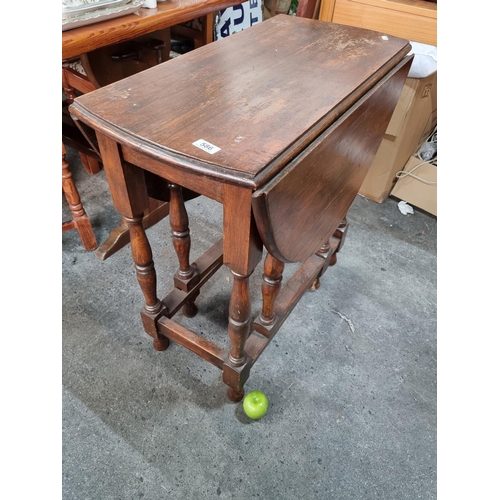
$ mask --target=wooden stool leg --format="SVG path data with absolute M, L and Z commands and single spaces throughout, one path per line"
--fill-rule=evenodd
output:
M 239 389 L 232 387 L 228 387 L 227 392 L 227 396 L 230 401 L 235 403 L 240 401 L 243 399 L 245 392 L 243 388 Z
M 227 392 L 229 400 L 236 402 L 240 401 L 244 395 L 244 385 L 249 375 L 252 364 L 252 358 L 245 352 L 245 346 L 251 330 L 251 299 L 249 291 L 249 279 L 262 257 L 263 245 L 252 213 L 252 190 L 225 184 L 223 188 L 223 226 L 224 230 L 223 245 L 223 255 L 224 263 L 233 275 L 233 286 L 229 303 L 228 332 L 230 343 L 230 349 L 223 367 L 223 381 L 229 388 Z
M 271 325 L 275 322 L 274 305 L 277 296 L 281 288 L 282 276 L 285 264 L 268 253 L 264 263 L 264 273 L 262 277 L 262 293 L 263 301 L 262 310 L 260 314 L 259 321 L 265 325 Z
M 157 298 L 157 283 L 156 272 L 153 261 L 151 248 L 142 224 L 143 215 L 131 218 L 123 216 L 123 218 L 129 230 L 132 255 L 135 266 L 137 279 L 145 299 L 145 304 L 144 308 L 147 314 L 153 315 L 161 311 L 162 305 L 161 301 Z M 156 334 L 153 345 L 156 350 L 163 350 L 167 348 L 169 344 L 168 339 L 160 334 Z
M 81 239 L 85 249 L 89 251 L 97 248 L 97 242 L 89 219 L 84 209 L 77 189 L 69 169 L 69 165 L 65 157 L 66 153 L 64 143 L 62 146 L 62 188 L 72 214 L 72 220 L 63 224 L 62 228 L 63 232 L 68 230 L 75 229 L 77 230 Z

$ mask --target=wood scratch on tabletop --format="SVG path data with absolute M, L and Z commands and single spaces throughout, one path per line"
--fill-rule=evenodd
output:
M 341 313 L 337 311 L 333 311 L 333 313 L 338 315 L 340 318 L 347 322 L 352 333 L 353 334 L 355 334 L 355 328 L 351 320 Z

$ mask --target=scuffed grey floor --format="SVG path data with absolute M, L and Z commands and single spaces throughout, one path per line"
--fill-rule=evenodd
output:
M 244 389 L 265 391 L 271 401 L 268 413 L 260 422 L 247 419 L 240 404 L 229 403 L 219 370 L 174 342 L 164 353 L 155 351 L 141 324 L 142 295 L 136 281 L 128 246 L 103 262 L 83 249 L 76 230 L 62 234 L 63 440 L 63 467 L 62 490 L 64 500 L 195 499 L 267 499 L 274 500 L 351 499 L 415 500 L 436 499 L 436 218 L 417 210 L 414 215 L 402 216 L 393 198 L 380 205 L 358 195 L 349 213 L 350 229 L 336 266 L 327 271 L 317 292 L 307 292 L 253 368 Z M 179 320 L 224 348 L 228 343 L 225 327 L 231 280 L 223 267 L 201 291 L 198 317 Z M 112 204 L 104 172 L 89 177 L 81 167 L 78 156 L 70 149 L 67 157 L 100 244 L 120 220 Z M 221 236 L 221 206 L 200 197 L 187 203 L 191 220 L 192 254 L 195 259 Z M 176 262 L 170 241 L 168 219 L 147 230 L 153 250 L 161 298 L 169 291 Z M 258 313 L 261 267 L 252 276 L 254 314 Z M 63 197 L 63 220 L 70 216 Z

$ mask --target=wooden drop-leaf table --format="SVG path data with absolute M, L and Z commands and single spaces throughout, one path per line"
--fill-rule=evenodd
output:
M 347 231 L 346 215 L 362 183 L 392 115 L 411 64 L 409 41 L 367 30 L 281 14 L 248 29 L 76 99 L 70 108 L 73 118 L 95 129 L 114 204 L 129 228 L 137 278 L 146 302 L 141 313 L 145 330 L 153 339 L 156 350 L 166 349 L 172 339 L 221 369 L 230 401 L 241 401 L 251 368 L 308 288 L 317 289 L 320 276 L 334 263 Z M 149 202 L 145 171 L 168 181 L 170 192 L 170 220 L 173 244 L 180 262 L 170 291 L 163 300 L 158 297 L 153 253 L 141 221 Z M 228 318 L 229 349 L 217 346 L 175 321 L 178 311 L 190 317 L 197 313 L 195 302 L 203 286 L 223 264 L 234 275 Z M 191 263 L 189 221 L 183 198 L 183 188 L 215 200 L 223 205 L 223 238 L 195 261 Z M 262 308 L 253 319 L 248 280 L 266 250 L 262 283 Z M 285 263 L 302 263 L 285 285 L 281 284 Z

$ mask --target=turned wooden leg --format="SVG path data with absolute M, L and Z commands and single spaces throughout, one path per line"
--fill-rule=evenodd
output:
M 179 268 L 174 277 L 174 286 L 183 290 L 188 290 L 192 284 L 198 280 L 197 270 L 190 264 L 190 250 L 191 244 L 188 215 L 185 206 L 182 193 L 182 188 L 174 184 L 169 184 L 170 192 L 170 212 L 169 216 L 170 220 L 173 245 L 177 255 L 179 263 Z M 198 309 L 194 302 L 199 293 L 196 293 L 183 307 L 182 311 L 184 316 L 190 318 L 196 316 Z
M 245 343 L 249 333 L 250 327 L 250 317 L 251 301 L 249 291 L 249 276 L 244 276 L 231 271 L 234 277 L 232 293 L 229 304 L 229 323 L 228 327 L 231 346 L 229 356 L 230 363 L 234 366 L 240 366 L 244 364 L 246 360 L 246 354 L 244 350 Z
M 89 219 L 84 209 L 77 189 L 75 184 L 65 156 L 66 152 L 63 143 L 62 148 L 62 188 L 72 214 L 72 221 L 64 222 L 62 228 L 63 232 L 73 229 L 77 230 L 85 249 L 90 251 L 97 248 L 97 242 Z
M 331 266 L 335 265 L 337 261 L 337 254 L 341 249 L 345 241 L 346 236 L 349 224 L 345 218 L 335 232 L 332 237 L 332 244 L 333 252 L 329 264 Z
M 231 366 L 237 368 L 245 364 L 247 360 L 247 356 L 244 350 L 245 344 L 250 331 L 250 317 L 251 303 L 249 291 L 249 276 L 244 276 L 231 271 L 234 278 L 232 292 L 229 305 L 229 314 L 228 331 L 231 345 L 228 360 Z M 230 401 L 235 402 L 241 401 L 244 395 L 244 390 L 242 386 L 238 386 L 230 385 L 227 391 L 227 395 Z
M 223 226 L 224 230 L 223 245 L 223 255 L 224 263 L 233 274 L 233 287 L 229 303 L 228 332 L 230 343 L 230 349 L 223 367 L 223 382 L 229 387 L 227 394 L 230 401 L 237 402 L 244 397 L 244 385 L 249 376 L 253 360 L 245 351 L 245 345 L 250 332 L 251 300 L 249 290 L 249 279 L 262 257 L 263 245 L 252 213 L 252 189 L 226 184 L 223 187 Z
M 157 298 L 157 283 L 156 272 L 153 261 L 151 248 L 144 229 L 142 225 L 143 214 L 132 218 L 124 217 L 123 218 L 129 230 L 132 254 L 135 266 L 137 279 L 145 299 L 145 303 L 144 308 L 146 313 L 153 315 L 161 311 L 162 305 L 161 301 Z M 154 348 L 157 350 L 165 350 L 168 346 L 170 341 L 165 337 L 158 334 L 154 338 Z
M 277 296 L 281 288 L 282 276 L 285 264 L 268 253 L 264 263 L 264 273 L 262 277 L 262 295 L 263 301 L 262 310 L 259 317 L 259 321 L 263 324 L 268 326 L 273 324 L 276 318 L 274 312 L 274 304 Z
M 329 240 L 328 242 L 324 243 L 320 249 L 316 254 L 325 258 L 325 264 L 312 283 L 309 290 L 313 291 L 319 289 L 320 285 L 320 279 L 326 270 L 329 264 L 332 250 Z
M 239 389 L 231 387 L 228 387 L 227 392 L 227 396 L 230 401 L 235 403 L 241 401 L 243 398 L 245 393 L 244 388 Z
M 183 199 L 182 190 L 180 186 L 173 184 L 169 184 L 170 192 L 170 222 L 173 245 L 178 257 L 179 264 L 179 268 L 176 274 L 182 280 L 190 279 L 194 273 L 194 269 L 190 264 L 189 258 L 191 242 L 188 216 Z

